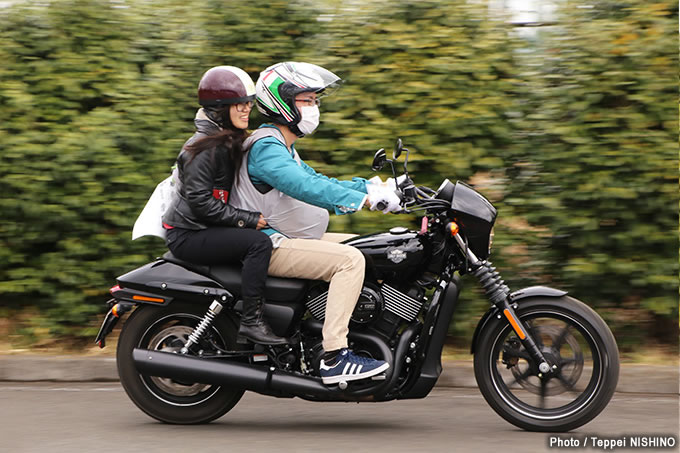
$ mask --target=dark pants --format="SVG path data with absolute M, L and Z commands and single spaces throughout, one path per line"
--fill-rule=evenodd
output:
M 170 250 L 177 258 L 198 264 L 208 265 L 229 264 L 242 264 L 242 298 L 253 298 L 264 297 L 264 290 L 272 248 L 272 242 L 266 234 L 254 229 L 248 229 L 225 227 L 210 227 L 204 230 L 192 230 L 177 228 L 167 230 L 167 243 Z

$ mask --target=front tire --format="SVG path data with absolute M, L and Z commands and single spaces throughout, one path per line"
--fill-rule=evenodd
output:
M 120 380 L 124 389 L 133 402 L 145 413 L 161 422 L 175 424 L 196 424 L 207 423 L 224 415 L 236 405 L 244 393 L 242 389 L 229 388 L 224 386 L 179 382 L 169 379 L 139 374 L 132 359 L 132 352 L 134 348 L 157 350 L 167 352 L 179 352 L 193 330 L 205 315 L 207 307 L 175 303 L 165 307 L 159 307 L 144 305 L 137 307 L 125 323 L 120 334 L 117 350 L 117 363 Z M 210 329 L 204 336 L 210 340 L 201 346 L 209 350 L 211 341 L 223 349 L 235 349 L 235 339 L 238 328 L 232 320 L 223 315 L 215 318 Z
M 546 432 L 565 432 L 579 427 L 589 422 L 605 408 L 614 393 L 618 381 L 619 360 L 616 342 L 608 326 L 592 309 L 574 298 L 565 296 L 558 298 L 534 298 L 521 301 L 515 311 L 554 370 L 547 374 L 540 373 L 514 332 L 504 319 L 492 318 L 481 333 L 480 342 L 474 357 L 475 376 L 482 395 L 493 409 L 508 422 L 526 430 Z

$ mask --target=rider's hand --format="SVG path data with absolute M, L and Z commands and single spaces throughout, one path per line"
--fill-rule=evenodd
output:
M 380 210 L 384 213 L 397 212 L 401 210 L 400 201 L 399 197 L 397 196 L 395 192 L 383 186 L 367 185 L 368 195 L 368 201 L 371 210 Z
M 397 190 L 397 185 L 399 185 L 403 183 L 406 179 L 407 175 L 402 175 L 398 177 L 397 176 L 396 183 L 394 179 L 395 178 L 388 178 L 383 184 L 385 185 L 392 190 L 395 191 Z
M 259 230 L 267 227 L 268 226 L 267 223 L 262 214 L 260 214 L 260 217 L 257 224 L 256 229 Z
M 367 186 L 367 190 L 369 185 L 380 186 L 384 186 L 385 183 L 381 180 L 380 176 L 376 175 L 366 181 Z

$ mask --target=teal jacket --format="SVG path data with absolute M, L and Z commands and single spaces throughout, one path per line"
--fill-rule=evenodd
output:
M 367 195 L 366 180 L 362 178 L 354 178 L 350 181 L 343 181 L 320 174 L 300 159 L 300 164 L 294 157 L 295 149 L 292 145 L 290 150 L 275 137 L 266 137 L 255 142 L 250 149 L 247 162 L 249 175 L 253 184 L 267 184 L 289 196 L 307 203 L 330 210 L 338 214 L 353 213 L 360 209 Z M 275 231 L 270 229 L 263 231 L 271 235 Z M 266 124 L 260 127 L 276 127 Z

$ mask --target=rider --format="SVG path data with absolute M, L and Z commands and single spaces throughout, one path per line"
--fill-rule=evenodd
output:
M 243 313 L 238 334 L 258 344 L 285 344 L 289 340 L 275 335 L 263 318 L 263 295 L 272 246 L 268 236 L 259 230 L 268 226 L 260 212 L 235 208 L 227 203 L 230 191 L 243 161 L 243 145 L 255 94 L 255 84 L 245 71 L 233 66 L 217 66 L 208 70 L 200 80 L 198 89 L 199 109 L 195 118 L 196 132 L 184 145 L 177 158 L 177 165 L 179 177 L 178 196 L 163 216 L 167 244 L 174 256 L 187 261 L 209 265 L 242 262 L 242 283 Z
M 248 165 L 242 165 L 232 198 L 233 206 L 262 212 L 270 227 L 262 230 L 271 237 L 274 246 L 268 274 L 280 277 L 311 279 L 330 282 L 322 334 L 324 354 L 320 367 L 323 382 L 329 384 L 366 378 L 381 373 L 390 366 L 385 361 L 356 356 L 348 347 L 347 338 L 349 321 L 361 291 L 365 269 L 365 258 L 357 248 L 337 242 L 347 237 L 325 233 L 329 219 L 328 209 L 339 215 L 359 211 L 367 202 L 373 210 L 383 202 L 385 212 L 400 210 L 399 199 L 394 193 L 382 191 L 368 195 L 367 181 L 360 178 L 345 181 L 329 178 L 315 171 L 301 159 L 295 149 L 294 144 L 298 139 L 314 132 L 319 123 L 319 96 L 341 82 L 340 78 L 323 68 L 309 63 L 284 62 L 273 65 L 262 72 L 256 84 L 258 110 L 272 123 L 262 125 L 244 143 Z

